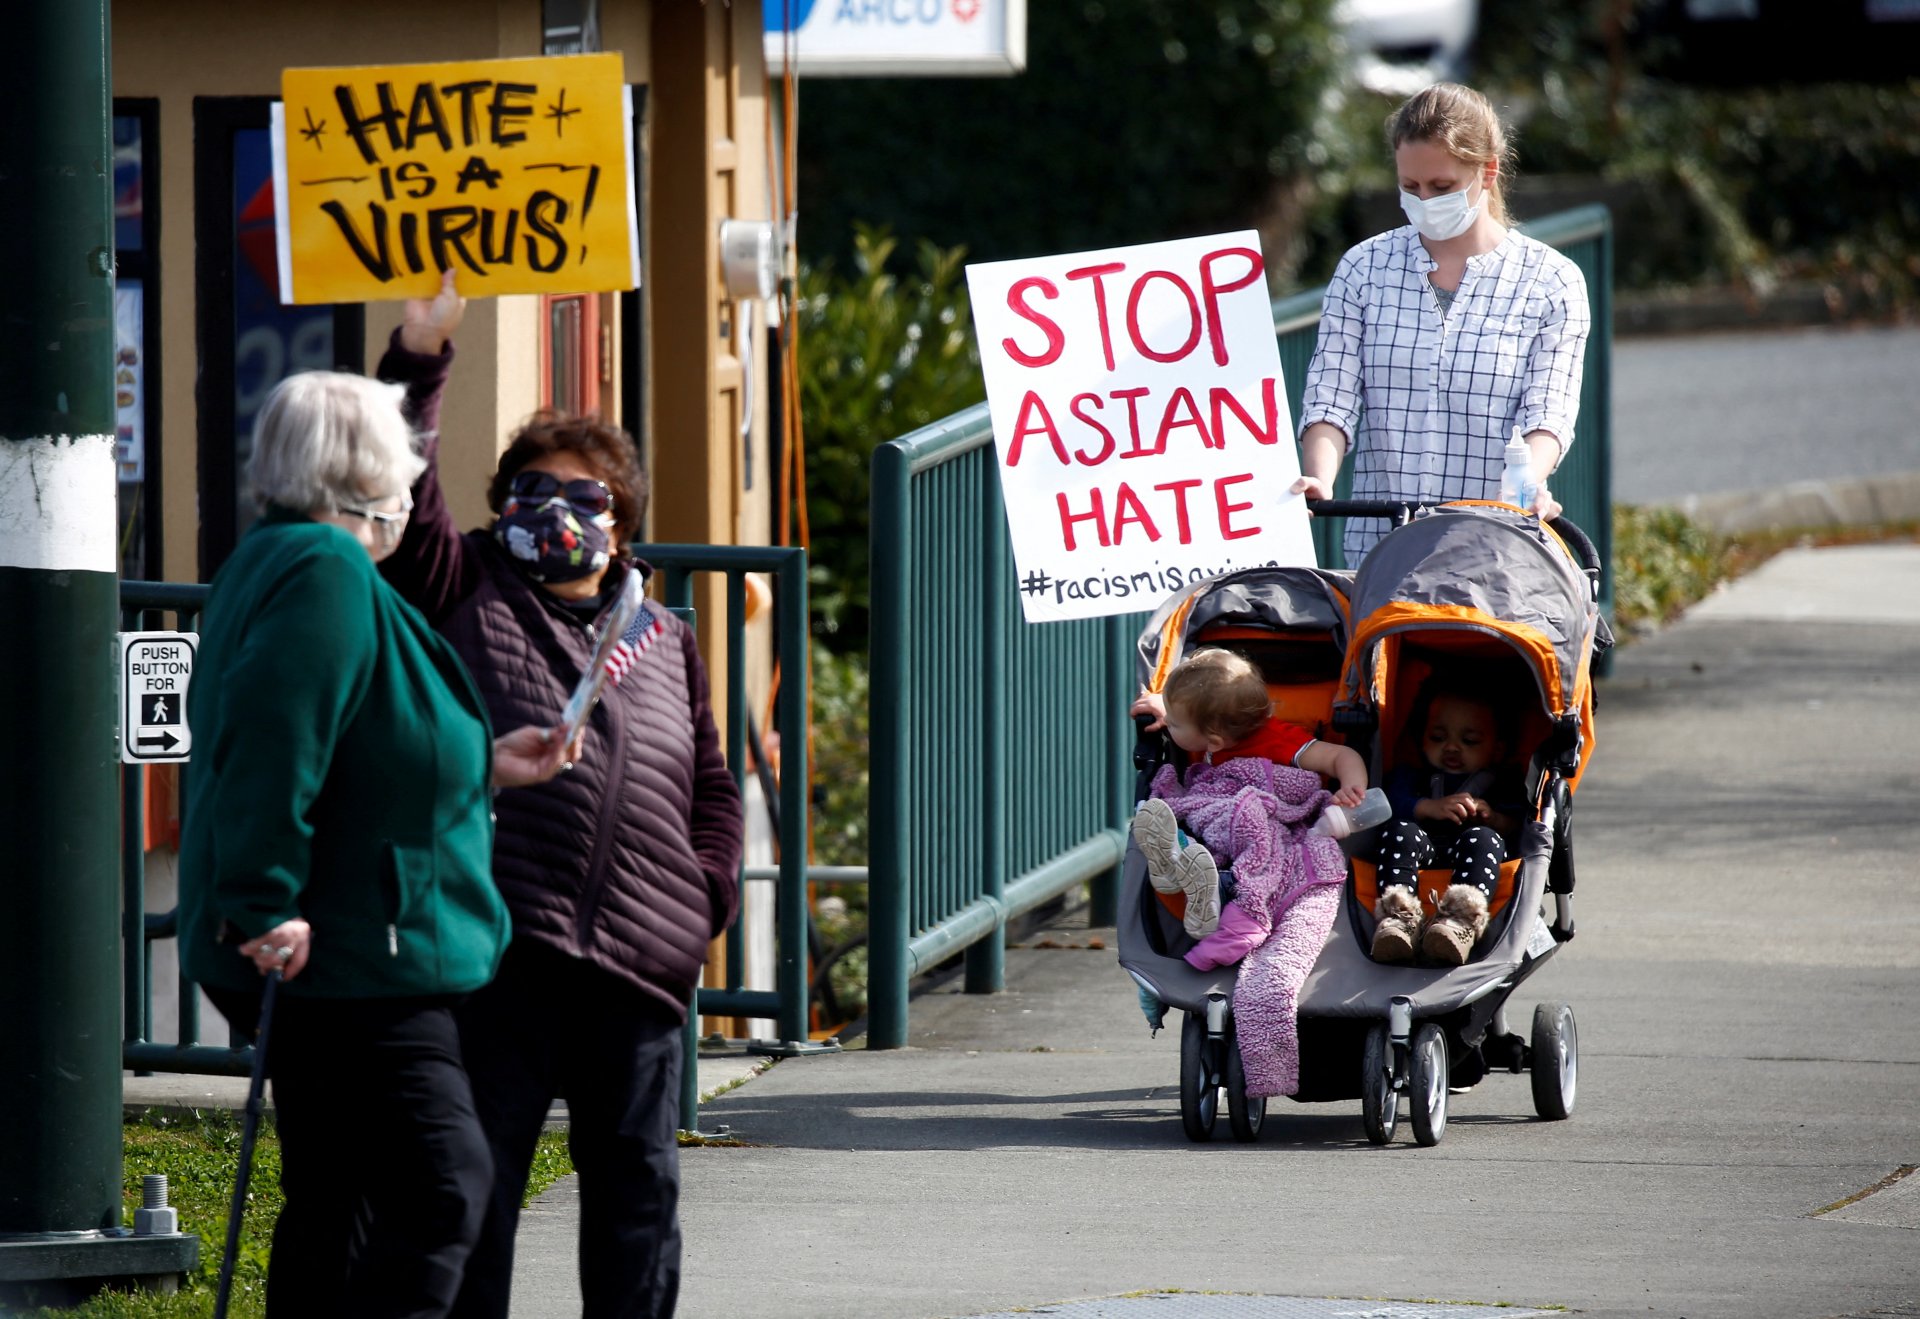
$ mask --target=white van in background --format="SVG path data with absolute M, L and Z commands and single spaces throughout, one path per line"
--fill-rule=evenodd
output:
M 1356 76 L 1363 85 L 1386 94 L 1409 95 L 1436 81 L 1464 80 L 1468 57 L 1477 27 L 1478 0 L 1343 0 L 1336 14 L 1355 56 Z

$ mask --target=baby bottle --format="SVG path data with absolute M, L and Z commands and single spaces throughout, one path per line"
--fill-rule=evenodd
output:
M 1533 474 L 1531 451 L 1517 425 L 1504 451 L 1504 468 L 1501 481 L 1500 500 L 1527 511 L 1532 510 L 1538 490 L 1538 483 Z
M 1330 804 L 1325 807 L 1320 816 L 1310 827 L 1310 832 L 1340 839 L 1383 823 L 1391 816 L 1391 806 L 1383 790 L 1378 787 L 1369 788 L 1359 804 L 1351 808 Z

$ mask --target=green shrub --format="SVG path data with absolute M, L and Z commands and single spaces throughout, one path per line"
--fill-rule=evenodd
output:
M 1613 546 L 1612 565 L 1616 632 L 1623 643 L 1657 627 L 1709 593 L 1732 574 L 1731 543 L 1669 506 L 1648 508 L 1616 504 L 1613 510 Z
M 1920 263 L 1909 238 L 1920 226 L 1920 192 L 1907 184 L 1920 153 L 1920 83 L 1777 83 L 1742 87 L 1696 86 L 1656 76 L 1671 48 L 1656 29 L 1656 5 L 1640 0 L 1483 0 L 1476 81 L 1516 119 L 1521 173 L 1592 175 L 1643 184 L 1650 194 L 1681 202 L 1663 209 L 1667 224 L 1700 229 L 1675 241 L 1622 228 L 1620 275 L 1624 287 L 1742 281 L 1761 289 L 1781 276 L 1832 280 L 1868 311 L 1913 306 L 1920 298 Z M 1606 23 L 1618 11 L 1626 22 L 1617 84 L 1610 68 Z M 1661 259 L 1650 267 L 1632 247 L 1659 248 Z
M 917 244 L 914 268 L 903 277 L 888 269 L 899 244 L 887 231 L 859 224 L 855 229 L 853 272 L 843 277 L 830 263 L 802 268 L 797 293 L 802 411 L 806 435 L 807 497 L 811 530 L 810 591 L 817 634 L 836 653 L 865 652 L 870 574 L 868 546 L 870 467 L 874 448 L 985 399 L 963 271 L 965 249 L 942 250 L 927 242 Z
M 1088 249 L 1251 227 L 1323 165 L 1322 101 L 1337 83 L 1343 57 L 1332 19 L 1334 0 L 1053 0 L 1028 6 L 1027 69 L 1013 78 L 825 79 L 805 84 L 799 154 L 805 252 L 812 256 L 840 253 L 855 218 L 878 222 L 990 260 Z
M 868 864 L 870 723 L 868 662 L 864 654 L 837 654 L 816 645 L 813 656 L 813 779 L 816 790 L 812 825 L 815 864 L 861 866 Z M 814 914 L 839 1020 L 823 1023 L 831 1027 L 862 1015 L 866 1003 L 868 888 L 865 884 L 815 885 L 820 900 Z
M 865 865 L 868 858 L 869 735 L 869 668 L 865 655 L 837 655 L 816 644 L 813 656 L 813 715 L 812 776 L 817 789 L 812 831 L 815 862 L 824 865 Z

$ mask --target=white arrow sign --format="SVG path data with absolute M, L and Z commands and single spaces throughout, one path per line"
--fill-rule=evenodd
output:
M 192 738 L 186 717 L 187 701 L 198 638 L 197 634 L 176 632 L 119 633 L 121 644 L 121 758 L 124 763 L 182 762 L 189 759 Z

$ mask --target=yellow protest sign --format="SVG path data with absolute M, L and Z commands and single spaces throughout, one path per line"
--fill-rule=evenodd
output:
M 433 295 L 442 269 L 455 269 L 464 295 L 625 290 L 639 281 L 630 111 L 619 53 L 411 65 L 286 69 L 274 125 L 276 212 L 282 302 L 308 304 Z

